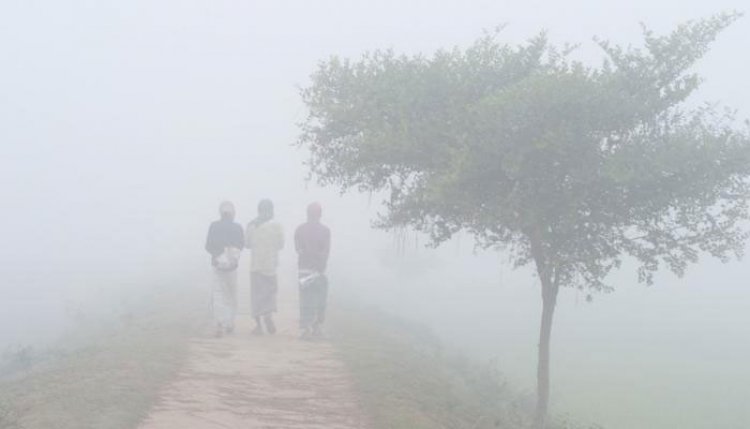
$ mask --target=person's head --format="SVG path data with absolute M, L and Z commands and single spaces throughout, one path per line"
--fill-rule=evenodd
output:
M 309 204 L 307 208 L 307 215 L 308 221 L 320 221 L 322 214 L 322 208 L 319 202 L 314 202 Z
M 233 220 L 235 215 L 235 209 L 233 203 L 229 201 L 225 201 L 220 204 L 219 208 L 219 212 L 222 219 Z
M 258 207 L 258 217 L 265 219 L 269 219 L 273 217 L 274 213 L 274 206 L 271 200 L 267 199 L 264 199 L 259 202 Z

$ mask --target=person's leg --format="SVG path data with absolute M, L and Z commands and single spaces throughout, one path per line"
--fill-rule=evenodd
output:
M 230 324 L 231 309 L 230 304 L 230 282 L 229 273 L 217 270 L 214 271 L 214 287 L 212 297 L 214 318 L 216 325 L 216 336 L 219 337 L 223 335 L 224 331 Z
M 306 278 L 311 274 L 307 273 L 300 273 L 299 290 L 299 297 L 300 317 L 299 322 L 301 333 L 301 339 L 308 339 L 312 332 L 313 323 L 315 319 L 314 288 Z
M 221 281 L 218 271 L 214 270 L 212 274 L 211 291 L 211 306 L 216 335 L 216 336 L 220 336 L 223 331 L 221 320 L 221 308 L 222 304 Z
M 310 288 L 305 283 L 300 283 L 299 288 L 299 325 L 300 329 L 304 329 L 309 328 L 312 323 L 313 319 L 313 315 L 311 303 Z
M 276 334 L 276 327 L 273 318 L 273 314 L 277 309 L 277 295 L 278 291 L 277 278 L 274 274 L 274 276 L 266 276 L 267 294 L 267 305 L 264 309 L 264 320 L 267 331 L 271 334 Z
M 237 310 L 237 271 L 235 270 L 227 273 L 227 281 L 228 317 L 226 329 L 227 333 L 233 333 L 235 326 L 235 321 Z
M 327 278 L 324 276 L 320 276 L 317 280 L 314 286 L 315 290 L 314 308 L 313 337 L 320 337 L 323 335 L 322 330 L 322 325 L 325 319 L 326 306 L 328 290 Z
M 259 279 L 260 273 L 251 272 L 250 278 L 251 284 L 251 312 L 256 324 L 256 325 L 252 332 L 255 335 L 261 335 L 264 333 L 261 321 L 261 310 L 260 305 L 262 298 L 262 290 L 261 279 Z
M 323 276 L 320 280 L 320 284 L 319 289 L 316 312 L 316 324 L 321 325 L 324 323 L 326 315 L 328 294 L 328 286 L 329 288 L 327 277 Z
M 256 325 L 254 329 L 250 332 L 254 335 L 263 335 L 264 333 L 262 324 L 260 316 L 254 318 Z
M 267 332 L 272 335 L 276 333 L 276 327 L 274 322 L 272 313 L 269 313 L 264 316 L 264 321 Z

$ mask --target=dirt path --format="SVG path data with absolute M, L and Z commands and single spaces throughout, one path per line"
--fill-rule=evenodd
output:
M 289 428 L 322 429 L 367 428 L 365 421 L 343 364 L 337 359 L 333 347 L 327 342 L 305 342 L 297 339 L 295 301 L 285 300 L 281 305 L 277 323 L 280 332 L 273 336 L 255 337 L 250 335 L 251 321 L 248 316 L 240 317 L 236 334 L 219 339 L 207 338 L 193 340 L 187 365 L 173 383 L 165 387 L 159 402 L 140 429 L 221 429 Z

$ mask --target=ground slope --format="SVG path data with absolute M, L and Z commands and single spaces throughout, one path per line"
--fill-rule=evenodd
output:
M 248 316 L 240 317 L 236 334 L 222 338 L 200 338 L 192 341 L 187 362 L 176 379 L 164 388 L 156 405 L 139 429 L 230 428 L 257 428 L 356 429 L 369 427 L 352 386 L 347 370 L 337 356 L 334 347 L 326 342 L 308 342 L 297 339 L 295 303 L 290 299 L 282 303 L 277 323 L 280 332 L 272 336 L 255 337 L 250 335 L 251 322 Z

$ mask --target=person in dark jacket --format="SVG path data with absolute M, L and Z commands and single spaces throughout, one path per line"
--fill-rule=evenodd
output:
M 295 232 L 295 247 L 298 254 L 300 317 L 301 338 L 306 339 L 322 336 L 321 327 L 324 321 L 327 302 L 328 282 L 326 271 L 330 249 L 330 229 L 321 223 L 322 209 L 319 203 L 311 203 L 307 209 L 307 221 L 298 227 Z
M 244 244 L 244 236 L 242 227 L 234 221 L 235 209 L 231 202 L 226 201 L 221 203 L 219 210 L 220 214 L 220 220 L 215 221 L 210 225 L 206 240 L 205 249 L 211 256 L 211 263 L 213 270 L 212 301 L 213 314 L 216 325 L 216 336 L 220 337 L 225 333 L 232 333 L 234 329 L 234 323 L 237 310 L 237 270 L 240 254 Z

